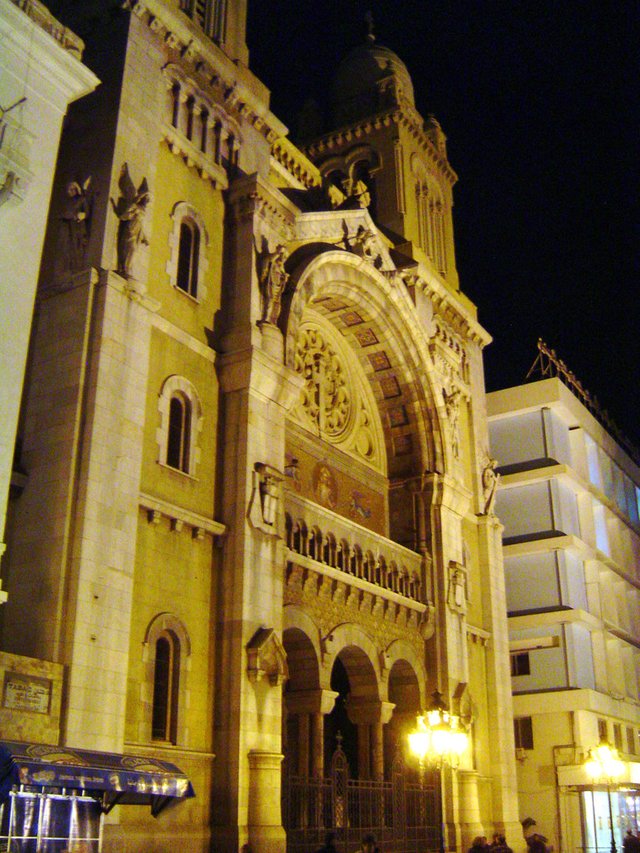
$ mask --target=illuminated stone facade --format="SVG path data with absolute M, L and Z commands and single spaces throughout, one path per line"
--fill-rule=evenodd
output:
M 283 779 L 323 780 L 342 724 L 352 773 L 365 783 L 390 779 L 394 754 L 436 687 L 470 727 L 473 742 L 456 771 L 444 773 L 446 843 L 465 849 L 475 835 L 504 831 L 517 842 L 519 833 L 500 525 L 493 511 L 481 349 L 490 341 L 457 281 L 451 217 L 453 174 L 439 124 L 418 116 L 408 71 L 396 55 L 369 39 L 337 69 L 336 130 L 297 150 L 269 108 L 268 92 L 246 67 L 245 5 L 139 0 L 120 16 L 105 17 L 100 39 L 111 46 L 110 60 L 96 67 L 104 84 L 71 121 L 56 178 L 25 406 L 22 462 L 29 479 L 15 507 L 8 559 L 9 602 L 4 609 L 3 649 L 65 665 L 59 741 L 67 745 L 164 757 L 188 773 L 198 796 L 154 820 L 139 810 L 122 806 L 107 817 L 104 850 L 168 851 L 175 849 L 283 853 L 288 843 L 280 809 Z M 82 185 L 90 176 L 94 195 L 84 264 L 71 270 L 59 232 L 61 193 L 72 177 Z M 327 824 L 350 828 L 337 814 L 317 826 L 318 845 Z
M 81 61 L 84 44 L 74 33 L 60 24 L 38 0 L 0 0 L 0 233 L 0 374 L 2 385 L 2 412 L 0 416 L 0 560 L 5 548 L 3 535 L 13 468 L 14 452 L 35 295 L 56 159 L 62 124 L 69 103 L 93 90 L 99 81 Z M 74 208 L 75 189 L 69 188 L 67 210 Z M 23 480 L 17 470 L 13 485 L 19 489 Z M 6 595 L 0 590 L 0 601 Z

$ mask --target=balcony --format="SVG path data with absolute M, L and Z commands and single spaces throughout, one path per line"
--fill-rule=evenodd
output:
M 408 622 L 420 623 L 427 608 L 423 576 L 423 560 L 422 556 L 309 500 L 290 493 L 285 499 L 286 542 L 289 552 L 289 562 L 330 580 L 341 582 L 349 588 L 349 594 L 368 593 L 374 598 L 374 606 L 385 611 L 403 609 L 406 613 Z

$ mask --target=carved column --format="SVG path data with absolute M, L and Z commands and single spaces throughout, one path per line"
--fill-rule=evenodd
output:
M 357 728 L 358 758 L 358 777 L 361 779 L 371 779 L 370 744 L 370 723 L 358 723 Z
M 318 711 L 311 714 L 312 734 L 311 774 L 314 778 L 321 779 L 324 777 L 324 714 Z
M 287 714 L 297 714 L 299 723 L 299 743 L 298 750 L 299 758 L 298 765 L 306 768 L 304 772 L 300 771 L 300 775 L 308 775 L 309 769 L 309 758 L 311 758 L 310 774 L 314 778 L 324 778 L 324 716 L 332 711 L 338 694 L 334 691 L 319 689 L 303 691 L 294 691 L 286 695 Z M 303 738 L 302 726 L 305 730 L 306 746 L 302 745 Z M 301 725 L 302 717 L 306 718 L 306 722 Z M 307 757 L 301 757 L 304 750 Z
M 309 774 L 310 734 L 310 721 L 308 713 L 301 713 L 297 715 L 298 727 L 298 775 L 306 778 Z
M 384 759 L 383 736 L 383 723 L 381 718 L 371 725 L 371 762 L 372 778 L 379 781 L 383 780 L 384 776 Z
M 369 778 L 380 779 L 384 778 L 384 771 L 383 726 L 390 721 L 395 704 L 377 700 L 369 701 L 356 698 L 349 700 L 347 708 L 350 720 L 358 727 L 358 769 L 360 778 Z

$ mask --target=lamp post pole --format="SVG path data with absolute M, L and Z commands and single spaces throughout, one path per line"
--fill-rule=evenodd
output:
M 432 701 L 427 711 L 417 715 L 416 729 L 409 734 L 409 746 L 411 751 L 418 759 L 419 764 L 421 803 L 424 797 L 424 764 L 425 758 L 438 774 L 437 809 L 439 828 L 440 853 L 445 853 L 443 778 L 443 768 L 445 764 L 455 768 L 469 743 L 469 736 L 462 725 L 458 716 L 450 713 L 439 691 L 434 691 Z
M 615 839 L 611 791 L 612 783 L 622 775 L 624 768 L 624 764 L 620 759 L 617 749 L 611 746 L 606 739 L 601 739 L 599 745 L 589 750 L 588 758 L 585 764 L 588 773 L 595 780 L 605 780 L 607 795 L 611 838 L 610 853 L 617 853 L 617 847 Z
M 611 795 L 611 785 L 609 780 L 607 783 L 607 791 L 609 814 L 609 820 L 611 835 L 611 840 L 610 853 L 617 853 L 617 849 L 615 840 L 613 820 L 612 802 Z

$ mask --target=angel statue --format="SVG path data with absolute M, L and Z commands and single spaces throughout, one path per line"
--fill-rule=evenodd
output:
M 126 162 L 122 167 L 119 180 L 119 187 L 121 195 L 117 203 L 111 197 L 111 201 L 115 215 L 119 220 L 117 239 L 117 272 L 125 278 L 131 278 L 134 255 L 140 244 L 149 245 L 143 230 L 143 224 L 147 206 L 150 200 L 150 193 L 146 179 L 144 177 L 137 191 L 130 176 Z

